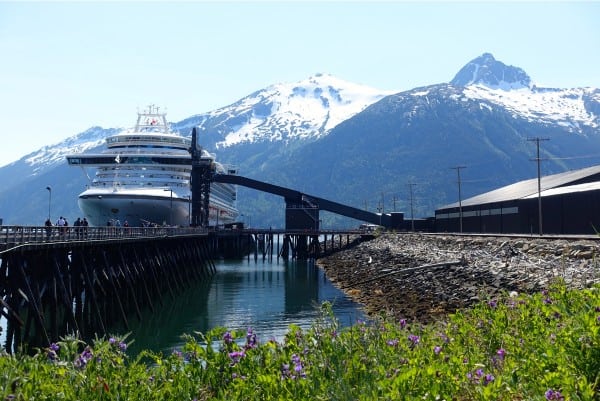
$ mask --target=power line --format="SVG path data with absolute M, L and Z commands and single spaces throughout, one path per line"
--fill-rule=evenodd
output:
M 540 161 L 542 160 L 540 157 L 540 141 L 546 141 L 550 138 L 544 138 L 536 137 L 534 138 L 529 138 L 528 141 L 535 141 L 537 150 L 536 154 L 536 158 L 531 160 L 537 162 L 537 169 L 538 191 L 538 215 L 539 231 L 539 235 L 542 236 L 543 234 L 542 213 L 541 190 L 541 174 Z
M 410 194 L 410 200 L 411 220 L 411 231 L 415 232 L 414 225 L 414 217 L 413 198 L 413 187 L 417 184 L 410 182 L 407 185 L 409 186 Z
M 454 166 L 456 167 L 451 167 L 451 169 L 455 169 L 457 171 L 458 183 L 458 188 L 459 210 L 459 225 L 460 231 L 462 234 L 463 230 L 463 220 L 462 209 L 461 188 L 461 183 L 460 170 L 466 168 L 466 166 Z

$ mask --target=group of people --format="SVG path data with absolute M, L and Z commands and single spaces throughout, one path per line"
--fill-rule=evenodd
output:
M 58 227 L 57 234 L 63 237 L 70 233 L 69 224 L 66 218 L 61 215 L 54 225 L 53 225 L 49 217 L 45 222 L 46 232 L 47 239 L 51 236 L 54 226 Z M 86 228 L 90 225 L 85 217 L 82 220 L 79 216 L 73 224 L 75 234 L 77 238 L 82 238 L 87 237 L 88 229 Z

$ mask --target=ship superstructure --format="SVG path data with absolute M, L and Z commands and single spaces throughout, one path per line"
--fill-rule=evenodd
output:
M 170 130 L 166 117 L 156 106 L 150 106 L 145 110 L 138 113 L 136 127 L 106 138 L 107 148 L 102 153 L 90 154 L 67 155 L 68 165 L 96 169 L 94 177 L 90 179 L 89 187 L 78 196 L 79 207 L 91 225 L 98 226 L 113 224 L 123 224 L 126 220 L 129 226 L 163 225 L 187 226 L 190 224 L 191 206 L 190 175 L 192 166 L 190 153 L 191 139 Z M 209 225 L 221 225 L 234 222 L 238 215 L 236 204 L 236 187 L 230 184 L 220 183 L 211 183 L 209 201 Z M 224 166 L 215 161 L 215 156 L 202 149 L 202 157 L 212 160 L 216 172 L 222 174 L 236 174 L 235 168 Z

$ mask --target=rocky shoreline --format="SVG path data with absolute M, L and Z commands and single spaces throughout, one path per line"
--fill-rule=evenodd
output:
M 406 318 L 426 323 L 435 320 L 480 301 L 492 299 L 505 292 L 532 293 L 547 288 L 556 278 L 563 278 L 569 288 L 588 287 L 600 281 L 600 239 L 570 240 L 565 239 L 475 236 L 430 235 L 414 233 L 385 233 L 374 239 L 318 260 L 318 265 L 322 267 L 330 280 L 356 301 L 362 304 L 368 315 L 390 315 L 397 319 Z

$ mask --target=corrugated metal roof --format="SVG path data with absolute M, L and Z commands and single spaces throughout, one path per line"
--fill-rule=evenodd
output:
M 498 189 L 463 200 L 461 202 L 462 207 L 469 206 L 514 200 L 538 196 L 538 182 L 537 178 L 533 178 L 515 183 Z M 590 167 L 542 177 L 541 180 L 541 190 L 545 191 L 561 187 L 589 176 L 600 173 L 600 165 Z M 457 202 L 444 206 L 439 209 L 455 208 L 459 206 L 458 201 Z M 565 191 L 560 193 L 570 192 L 564 187 Z
M 594 181 L 594 182 L 561 187 L 549 189 L 541 192 L 542 197 L 550 196 L 559 195 L 570 193 L 582 192 L 596 190 L 600 190 L 600 181 Z M 535 194 L 522 198 L 527 199 L 537 198 L 538 196 L 537 191 Z

